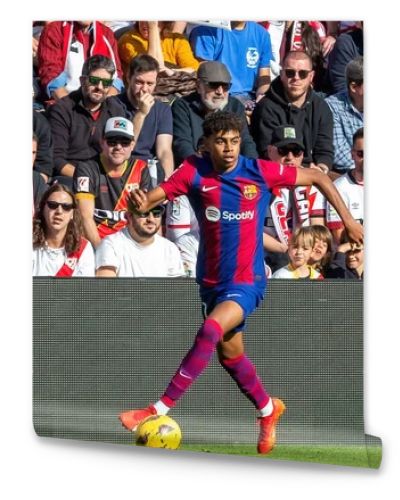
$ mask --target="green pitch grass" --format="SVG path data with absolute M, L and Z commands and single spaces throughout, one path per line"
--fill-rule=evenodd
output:
M 311 462 L 356 467 L 378 468 L 381 461 L 381 446 L 375 446 L 369 447 L 369 453 L 367 457 L 366 448 L 362 446 L 344 446 L 318 445 L 314 446 L 308 445 L 278 445 L 272 452 L 267 455 L 261 455 L 257 454 L 255 445 L 225 445 L 221 444 L 199 445 L 181 444 L 180 449 L 186 451 L 191 451 L 222 454 L 252 456 L 262 459 L 269 459 L 287 461 Z

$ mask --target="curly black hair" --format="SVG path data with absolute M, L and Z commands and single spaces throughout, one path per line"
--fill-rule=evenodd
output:
M 203 136 L 208 137 L 221 131 L 226 132 L 232 130 L 237 131 L 241 134 L 243 127 L 243 121 L 241 117 L 234 113 L 230 112 L 217 111 L 217 112 L 209 114 L 203 123 Z

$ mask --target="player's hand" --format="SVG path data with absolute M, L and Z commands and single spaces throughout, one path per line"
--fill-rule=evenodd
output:
M 351 244 L 356 247 L 357 246 L 362 246 L 363 244 L 364 231 L 362 225 L 353 219 L 351 222 L 346 225 L 346 231 Z
M 313 162 L 312 161 L 309 165 L 309 168 L 312 168 L 318 170 L 323 173 L 326 174 L 329 172 L 329 169 L 325 164 L 321 163 L 316 164 Z
M 155 102 L 155 100 L 154 96 L 141 90 L 137 96 L 136 95 L 137 101 L 138 110 L 146 116 L 148 115 Z
M 139 189 L 130 192 L 130 198 L 135 207 L 137 211 L 142 212 L 146 211 L 147 197 L 146 193 L 143 191 Z

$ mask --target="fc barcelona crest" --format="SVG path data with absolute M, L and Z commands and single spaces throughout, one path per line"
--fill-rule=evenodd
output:
M 257 195 L 258 191 L 257 190 L 257 186 L 255 185 L 245 185 L 243 189 L 243 195 L 244 195 L 246 199 L 250 200 L 254 199 Z

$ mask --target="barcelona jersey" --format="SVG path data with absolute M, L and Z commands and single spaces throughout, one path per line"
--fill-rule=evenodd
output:
M 200 242 L 197 263 L 196 280 L 203 287 L 238 285 L 250 285 L 265 286 L 266 279 L 264 265 L 264 255 L 262 238 L 264 220 L 272 189 L 276 187 L 292 187 L 296 181 L 296 168 L 286 167 L 278 163 L 247 158 L 240 155 L 236 167 L 231 171 L 222 173 L 216 172 L 208 156 L 200 157 L 194 155 L 185 160 L 179 169 L 174 172 L 168 180 L 160 184 L 169 201 L 182 194 L 187 195 L 196 215 L 200 229 Z

